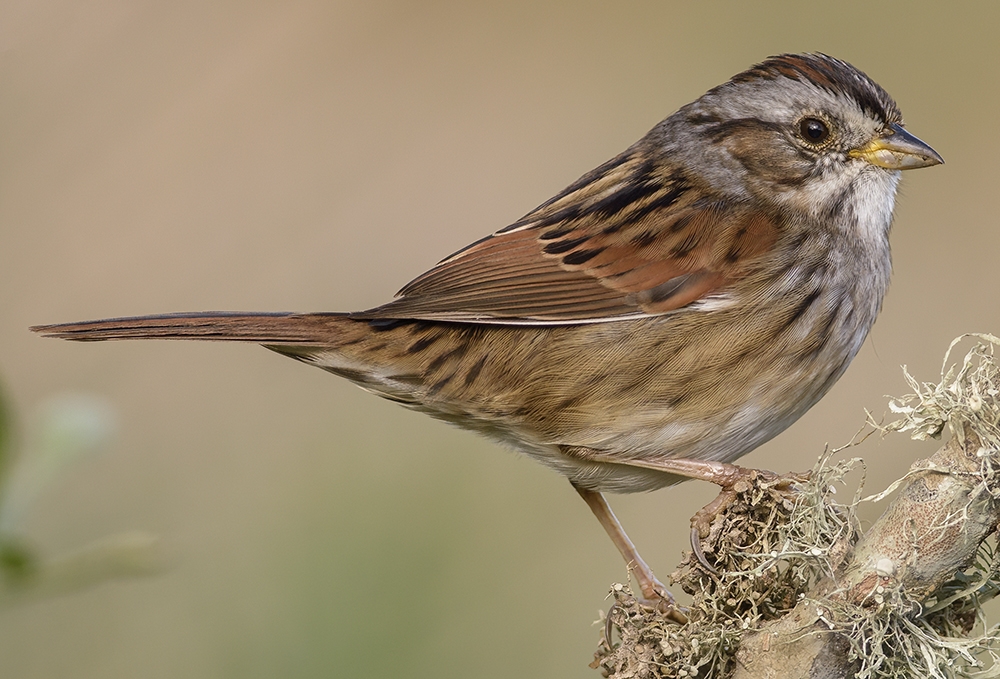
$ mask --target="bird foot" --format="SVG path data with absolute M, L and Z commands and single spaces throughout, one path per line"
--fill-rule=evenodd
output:
M 693 555 L 703 569 L 714 575 L 719 575 L 718 570 L 707 561 L 702 545 L 702 539 L 710 537 L 715 521 L 724 514 L 740 495 L 750 490 L 756 486 L 781 493 L 793 494 L 795 485 L 808 480 L 812 472 L 789 472 L 782 476 L 767 470 L 761 470 L 726 464 L 724 469 L 718 471 L 712 480 L 722 487 L 718 496 L 692 516 L 691 523 L 690 541 Z
M 645 610 L 657 612 L 668 620 L 682 625 L 690 621 L 685 610 L 678 606 L 673 596 L 667 588 L 654 577 L 650 579 L 638 573 L 633 573 L 630 567 L 630 573 L 636 576 L 642 595 L 634 597 L 635 603 Z M 605 617 L 604 636 L 608 649 L 612 648 L 612 634 L 615 624 L 613 620 L 616 609 L 621 608 L 621 604 L 616 601 L 610 608 Z M 623 585 L 615 585 L 615 589 L 619 591 L 623 589 Z
M 667 618 L 680 624 L 688 623 L 688 617 L 677 604 L 672 594 L 651 572 L 644 574 L 636 572 L 635 575 L 643 596 L 636 598 L 639 605 L 650 610 L 657 610 Z

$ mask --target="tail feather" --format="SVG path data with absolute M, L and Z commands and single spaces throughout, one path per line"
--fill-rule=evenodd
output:
M 157 339 L 235 341 L 282 345 L 324 345 L 334 343 L 342 336 L 346 313 L 313 313 L 307 314 L 281 313 L 197 312 L 108 319 L 61 324 L 35 326 L 30 329 L 44 336 L 77 341 L 93 341 L 131 339 Z

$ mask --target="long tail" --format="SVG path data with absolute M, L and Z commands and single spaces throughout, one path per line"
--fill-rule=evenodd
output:
M 347 315 L 335 313 L 314 313 L 308 314 L 278 313 L 196 312 L 109 319 L 62 324 L 35 326 L 30 329 L 44 336 L 77 341 L 93 341 L 131 339 L 159 339 L 237 341 L 279 345 L 320 345 L 333 344 L 342 338 Z

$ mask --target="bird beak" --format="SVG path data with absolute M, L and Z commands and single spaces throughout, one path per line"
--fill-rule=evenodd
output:
M 879 167 L 896 170 L 902 170 L 926 167 L 944 163 L 943 158 L 928 145 L 897 124 L 891 124 L 885 132 L 863 147 L 851 150 L 848 155 L 855 158 L 862 158 Z

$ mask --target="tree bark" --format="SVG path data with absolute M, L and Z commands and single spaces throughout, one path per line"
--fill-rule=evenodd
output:
M 732 679 L 771 679 L 797 677 L 813 679 L 830 679 L 855 676 L 860 666 L 859 659 L 852 659 L 850 633 L 857 629 L 844 630 L 831 614 L 841 604 L 876 615 L 880 606 L 898 607 L 894 614 L 917 616 L 937 602 L 936 592 L 973 562 L 982 542 L 993 533 L 1000 519 L 1000 504 L 981 479 L 980 438 L 971 433 L 963 437 L 955 436 L 929 459 L 915 462 L 905 485 L 877 522 L 865 533 L 833 578 L 822 580 L 789 614 L 742 638 Z
M 880 518 L 862 535 L 853 513 L 857 501 L 847 506 L 834 504 L 830 483 L 841 480 L 849 464 L 820 465 L 808 480 L 791 489 L 765 473 L 729 494 L 697 549 L 671 578 L 694 596 L 686 625 L 673 624 L 658 612 L 643 608 L 625 585 L 616 585 L 606 634 L 616 627 L 622 642 L 613 646 L 604 638 L 592 666 L 617 679 L 649 677 L 712 677 L 718 679 L 822 679 L 900 677 L 947 679 L 982 673 L 982 678 L 1000 676 L 1000 631 L 987 625 L 980 605 L 1000 592 L 1000 558 L 995 535 L 1000 519 L 1000 371 L 992 354 L 1000 339 L 979 334 L 980 342 L 959 365 L 943 370 L 940 384 L 919 384 L 906 374 L 915 393 L 890 403 L 892 410 L 905 416 L 887 428 L 911 432 L 915 439 L 936 436 L 947 426 L 953 435 L 932 457 L 914 463 L 907 474 L 882 494 L 899 491 Z

